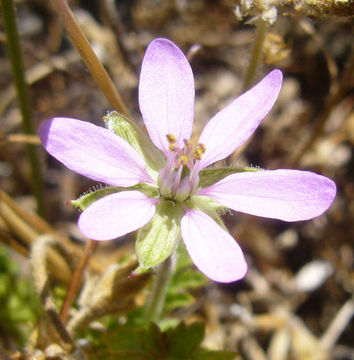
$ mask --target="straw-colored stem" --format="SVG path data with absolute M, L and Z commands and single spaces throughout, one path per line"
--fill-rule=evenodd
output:
M 95 250 L 99 242 L 92 240 L 88 240 L 81 258 L 74 273 L 61 309 L 60 316 L 61 321 L 65 324 L 67 322 L 71 306 L 80 288 L 82 277 L 87 264 L 91 256 Z
M 5 223 L 8 228 L 13 232 L 15 236 L 21 239 L 25 244 L 30 245 L 34 244 L 36 240 L 40 235 L 36 230 L 27 223 L 25 221 L 20 215 L 15 213 L 7 203 L 0 196 L 0 217 Z M 56 277 L 60 281 L 69 282 L 72 277 L 72 272 L 64 258 L 57 252 L 52 248 L 48 250 L 48 268 L 52 275 Z
M 14 135 L 10 135 L 6 136 L 2 139 L 0 134 L 0 145 L 3 140 L 6 143 L 19 143 L 36 145 L 40 145 L 41 143 L 39 138 L 37 135 L 19 134 L 12 134 Z
M 22 126 L 24 134 L 33 134 L 31 105 L 25 77 L 21 51 L 17 29 L 14 5 L 12 0 L 1 0 L 1 5 L 3 17 L 3 21 L 6 35 L 10 62 L 16 90 L 18 98 L 20 111 L 22 116 Z M 43 195 L 42 191 L 43 185 L 41 173 L 34 146 L 30 144 L 26 144 L 27 155 L 30 164 L 33 192 L 37 201 L 38 212 L 43 215 L 44 213 Z
M 14 240 L 18 240 L 22 247 L 24 243 L 27 247 L 31 247 L 37 240 L 40 235 L 47 234 L 53 234 L 56 238 L 60 238 L 61 244 L 67 249 L 69 253 L 78 258 L 82 253 L 82 247 L 74 245 L 69 239 L 58 233 L 47 223 L 35 213 L 29 213 L 24 210 L 8 195 L 0 189 L 0 225 L 4 231 L 8 231 L 9 236 L 13 236 Z M 53 249 L 48 249 L 48 267 L 53 277 L 62 282 L 69 283 L 72 278 L 72 272 L 66 261 L 61 254 Z M 89 266 L 92 271 L 99 274 L 103 273 L 104 269 L 101 264 L 93 258 L 90 258 Z M 5 240 L 0 235 L 0 240 Z
M 67 3 L 65 0 L 52 0 L 52 3 L 59 16 L 64 27 L 80 55 L 87 66 L 91 74 L 113 108 L 127 117 L 131 120 L 132 118 L 111 79 L 90 45 L 86 37 L 82 31 Z
M 243 91 L 247 90 L 251 87 L 255 74 L 256 74 L 257 66 L 262 55 L 263 46 L 266 34 L 267 28 L 268 23 L 260 17 L 258 20 L 256 30 L 256 36 L 253 47 L 250 62 L 244 79 L 243 86 Z

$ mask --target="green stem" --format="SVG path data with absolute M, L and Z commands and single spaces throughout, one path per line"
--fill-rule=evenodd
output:
M 262 54 L 263 46 L 266 34 L 267 28 L 268 23 L 260 17 L 259 18 L 257 24 L 256 32 L 256 36 L 252 51 L 250 62 L 247 71 L 243 84 L 243 92 L 247 90 L 251 87 L 254 76 L 256 72 L 257 66 Z
M 6 35 L 9 55 L 15 85 L 22 117 L 22 126 L 24 134 L 33 134 L 31 105 L 27 87 L 25 80 L 24 70 L 21 51 L 16 23 L 15 10 L 12 0 L 1 0 L 1 7 Z M 44 215 L 44 210 L 42 190 L 43 186 L 39 163 L 36 154 L 34 145 L 28 144 L 26 146 L 27 156 L 30 164 L 33 192 L 37 201 L 37 207 L 39 214 Z
M 174 253 L 162 263 L 158 267 L 152 287 L 152 292 L 146 307 L 145 318 L 145 323 L 148 324 L 151 322 L 155 322 L 156 323 L 160 321 L 166 297 L 167 289 L 170 281 L 173 275 L 175 269 L 176 259 L 176 253 Z

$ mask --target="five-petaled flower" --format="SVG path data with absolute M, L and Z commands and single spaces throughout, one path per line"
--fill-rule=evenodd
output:
M 289 170 L 276 170 L 272 171 L 251 169 L 211 168 L 207 166 L 227 157 L 247 140 L 271 109 L 278 96 L 282 82 L 282 72 L 274 69 L 265 78 L 218 113 L 207 123 L 196 144 L 190 141 L 194 114 L 194 79 L 189 63 L 179 48 L 168 39 L 156 39 L 148 47 L 143 61 L 139 87 L 139 103 L 146 129 L 155 148 L 156 160 L 153 155 L 148 162 L 143 150 L 109 130 L 79 120 L 67 118 L 54 118 L 43 123 L 40 128 L 40 138 L 46 150 L 73 171 L 97 181 L 113 186 L 109 192 L 104 192 L 84 210 L 77 223 L 83 235 L 96 240 L 107 240 L 116 238 L 140 228 L 136 249 L 141 271 L 145 270 L 158 264 L 171 255 L 181 235 L 189 254 L 199 270 L 213 280 L 220 282 L 231 282 L 242 278 L 248 269 L 240 246 L 227 231 L 219 216 L 219 211 L 226 208 L 263 217 L 292 221 L 306 220 L 321 215 L 330 205 L 335 197 L 336 189 L 334 182 L 327 178 L 307 171 Z

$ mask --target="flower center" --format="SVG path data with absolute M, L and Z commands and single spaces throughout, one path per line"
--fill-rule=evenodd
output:
M 184 144 L 182 148 L 178 146 L 176 138 L 173 134 L 167 134 L 166 137 L 169 143 L 169 151 L 167 158 L 166 167 L 160 171 L 158 182 L 160 193 L 163 197 L 169 198 L 181 202 L 185 201 L 188 197 L 194 193 L 199 183 L 199 177 L 200 161 L 206 149 L 204 144 L 200 143 L 193 145 L 191 141 L 186 139 L 183 140 Z

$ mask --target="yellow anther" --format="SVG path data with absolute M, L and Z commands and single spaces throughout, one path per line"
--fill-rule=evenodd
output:
M 185 139 L 183 140 L 186 148 L 191 148 L 192 146 L 192 144 L 190 140 Z
M 200 160 L 202 157 L 202 156 L 205 152 L 206 148 L 204 144 L 200 143 L 198 144 L 197 144 L 193 152 L 194 157 L 196 160 Z
M 184 166 L 187 164 L 188 160 L 188 156 L 184 155 L 180 155 L 179 160 L 178 158 L 177 165 L 180 166 L 182 164 Z
M 206 148 L 204 144 L 200 143 L 199 142 L 197 146 L 198 152 L 201 152 L 199 153 L 204 154 L 206 150 Z
M 175 144 L 177 141 L 174 135 L 172 134 L 167 134 L 166 137 L 169 143 L 171 144 Z
M 170 143 L 169 148 L 169 150 L 172 152 L 176 152 L 174 151 L 178 148 L 177 144 L 173 143 Z
M 203 154 L 198 151 L 198 150 L 194 150 L 193 153 L 194 157 L 196 160 L 200 160 L 202 155 Z

